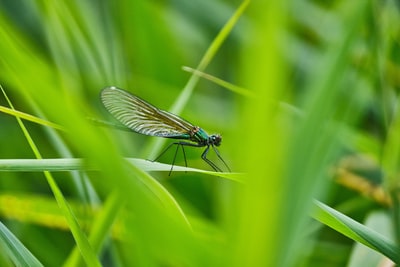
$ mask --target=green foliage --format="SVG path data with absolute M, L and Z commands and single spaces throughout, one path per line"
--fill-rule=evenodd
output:
M 373 264 L 385 257 L 398 263 L 400 237 L 399 158 L 400 154 L 398 96 L 400 67 L 399 52 L 399 8 L 394 1 L 215 1 L 135 1 L 119 0 L 115 1 L 22 1 L 17 7 L 13 1 L 0 1 L 0 83 L 5 92 L 0 97 L 0 226 L 1 240 L 0 265 L 35 266 L 243 266 L 341 266 L 358 262 L 362 256 L 352 245 L 365 245 Z M 130 91 L 157 106 L 181 116 L 209 131 L 222 133 L 223 140 L 220 151 L 233 173 L 214 173 L 200 158 L 201 150 L 186 149 L 190 169 L 176 165 L 168 177 L 173 152 L 160 158 L 163 163 L 147 161 L 157 156 L 168 141 L 93 125 L 96 120 L 110 120 L 99 101 L 99 90 L 112 85 Z M 375 224 L 361 223 L 378 210 L 384 210 Z M 390 223 L 395 231 L 382 233 L 378 228 Z M 178 155 L 177 165 L 185 163 Z M 209 155 L 219 164 L 217 156 Z

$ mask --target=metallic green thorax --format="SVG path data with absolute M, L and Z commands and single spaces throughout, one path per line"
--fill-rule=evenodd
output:
M 202 129 L 200 127 L 196 126 L 194 127 L 193 127 L 191 131 L 187 133 L 177 136 L 170 137 L 170 138 L 179 139 L 183 139 L 192 141 L 199 144 L 206 144 L 208 141 L 210 136 Z
M 169 136 L 168 138 L 178 139 L 189 140 L 193 142 L 197 143 L 198 146 L 205 146 L 214 145 L 219 146 L 221 141 L 221 136 L 217 134 L 213 135 L 208 135 L 204 130 L 197 126 L 194 126 L 191 130 L 190 132 L 181 135 L 175 136 Z
M 194 134 L 190 139 L 191 140 L 198 143 L 207 143 L 209 138 L 209 135 L 202 129 L 198 127 L 195 127 L 195 131 L 196 130 Z

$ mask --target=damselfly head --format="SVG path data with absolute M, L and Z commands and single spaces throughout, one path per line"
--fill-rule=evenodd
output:
M 219 134 L 214 134 L 210 136 L 209 139 L 209 143 L 216 146 L 220 146 L 222 139 L 221 135 Z

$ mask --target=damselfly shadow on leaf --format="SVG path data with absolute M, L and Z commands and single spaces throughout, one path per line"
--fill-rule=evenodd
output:
M 230 173 L 230 169 L 219 153 L 216 147 L 220 146 L 222 139 L 221 135 L 217 134 L 208 135 L 202 128 L 194 125 L 174 114 L 157 108 L 140 98 L 126 91 L 116 87 L 112 86 L 102 89 L 100 96 L 101 100 L 104 106 L 113 117 L 125 126 L 134 132 L 145 135 L 152 136 L 175 139 L 179 140 L 168 145 L 154 161 L 158 159 L 169 149 L 174 145 L 177 145 L 169 174 L 172 172 L 179 147 L 183 148 L 182 149 L 186 168 L 187 166 L 186 154 L 185 153 L 184 146 L 197 147 L 206 147 L 201 156 L 201 158 L 213 168 L 216 172 L 223 172 L 218 166 L 206 157 L 211 147 L 214 150 L 217 156 L 223 163 Z

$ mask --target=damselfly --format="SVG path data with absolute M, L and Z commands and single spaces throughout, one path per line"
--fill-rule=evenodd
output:
M 171 173 L 174 165 L 178 149 L 181 147 L 183 152 L 186 168 L 187 166 L 186 156 L 184 146 L 199 147 L 206 147 L 201 157 L 208 164 L 216 171 L 223 172 L 218 166 L 206 157 L 211 146 L 218 157 L 229 171 L 231 170 L 222 158 L 216 147 L 220 145 L 222 140 L 221 135 L 217 134 L 208 135 L 204 130 L 169 112 L 157 108 L 138 97 L 126 91 L 116 87 L 111 86 L 103 89 L 100 96 L 103 104 L 110 114 L 121 123 L 133 131 L 144 135 L 161 137 L 182 140 L 169 144 L 163 151 L 154 161 L 161 157 L 166 151 L 174 145 L 177 146 L 171 168 L 170 173 Z

